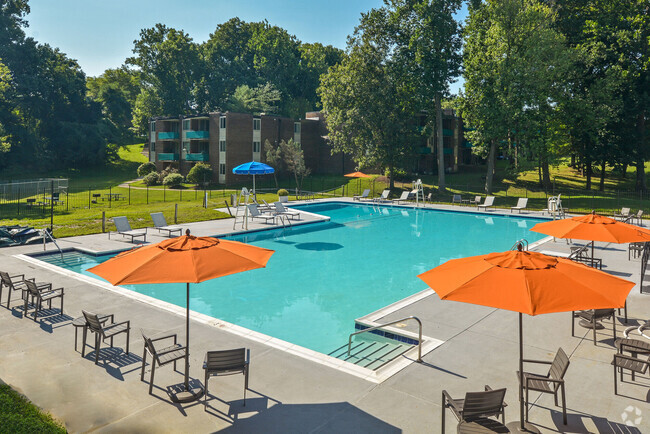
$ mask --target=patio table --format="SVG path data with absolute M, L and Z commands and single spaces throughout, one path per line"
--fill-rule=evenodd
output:
M 83 315 L 76 318 L 71 322 L 74 327 L 75 333 L 75 351 L 77 351 L 78 333 L 79 328 L 83 328 L 83 334 L 84 346 L 86 343 L 86 337 L 88 325 L 84 316 Z M 98 316 L 103 325 L 109 318 L 114 322 L 114 314 L 107 314 L 97 313 Z

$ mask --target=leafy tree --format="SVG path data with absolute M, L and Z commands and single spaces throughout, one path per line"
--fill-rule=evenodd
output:
M 377 166 L 381 169 L 387 169 L 390 179 L 390 188 L 394 187 L 395 170 L 405 167 L 414 154 L 413 143 L 418 134 L 412 124 L 414 116 L 413 98 L 409 88 L 404 85 L 404 81 L 399 67 L 394 66 L 391 48 L 386 42 L 383 34 L 373 33 L 376 16 L 385 12 L 374 10 L 367 14 L 363 14 L 360 24 L 348 41 L 348 54 L 341 63 L 331 68 L 328 73 L 322 76 L 321 85 L 318 91 L 321 98 L 329 129 L 328 136 L 334 152 L 345 152 L 350 154 L 360 167 Z
M 158 173 L 154 171 L 149 173 L 143 177 L 143 182 L 144 184 L 149 186 L 153 185 L 157 185 L 160 181 Z
M 197 184 L 206 184 L 210 182 L 212 178 L 212 169 L 210 165 L 203 163 L 196 163 L 190 170 L 187 176 L 187 180 L 192 183 Z
M 264 113 L 275 113 L 278 109 L 277 103 L 281 100 L 281 93 L 270 83 L 269 83 L 252 88 L 247 85 L 242 85 L 236 88 L 232 96 L 229 98 L 227 108 L 232 111 L 237 112 L 241 112 L 257 114 Z
M 179 173 L 170 173 L 170 174 L 166 176 L 163 180 L 163 184 L 169 187 L 177 187 L 181 185 L 183 181 L 183 176 Z
M 270 165 L 275 169 L 273 174 L 276 188 L 279 188 L 277 174 L 284 169 L 284 164 L 282 156 L 282 150 L 280 146 L 276 146 L 270 143 L 269 139 L 265 139 L 264 148 L 266 163 Z
M 137 173 L 139 177 L 143 177 L 147 175 L 152 172 L 156 172 L 156 165 L 152 162 L 145 162 L 147 163 L 143 163 L 137 168 Z
M 288 170 L 293 173 L 298 191 L 300 192 L 302 188 L 302 183 L 305 176 L 309 176 L 312 170 L 306 167 L 304 157 L 304 153 L 299 143 L 290 139 L 287 143 L 283 139 L 279 144 L 285 164 Z

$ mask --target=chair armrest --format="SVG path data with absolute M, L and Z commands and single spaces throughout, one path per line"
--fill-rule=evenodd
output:
M 106 315 L 98 316 L 98 318 L 100 321 L 104 321 L 104 322 L 110 318 L 112 323 L 114 322 L 114 314 L 108 314 Z
M 647 360 L 641 359 L 637 357 L 629 356 L 623 354 L 615 353 L 614 355 L 614 359 L 621 359 L 628 360 L 628 361 L 641 363 L 650 366 L 650 355 Z
M 17 278 L 21 278 L 23 280 L 33 280 L 33 278 L 31 279 L 25 279 L 25 275 L 23 274 L 18 275 L 8 276 L 11 278 L 9 279 Z
M 444 398 L 443 407 L 448 407 L 452 409 L 456 414 L 461 415 L 462 413 L 462 409 L 458 408 L 458 407 L 453 400 L 453 399 L 446 390 L 443 390 L 442 393 Z
M 39 291 L 41 295 L 47 295 L 55 292 L 60 291 L 61 295 L 65 294 L 64 293 L 64 288 L 62 287 L 60 288 L 44 290 L 41 290 Z
M 182 346 L 180 347 L 172 348 L 165 351 L 158 352 L 157 350 L 156 354 L 157 356 L 161 356 L 169 353 L 181 350 L 187 350 L 187 348 L 186 346 Z
M 126 320 L 128 321 L 118 322 L 120 323 L 113 323 L 109 325 L 111 326 L 115 326 L 125 324 L 127 324 L 130 329 L 130 320 Z
M 526 363 L 531 363 L 544 364 L 548 364 L 548 365 L 552 364 L 552 361 L 533 360 L 530 359 L 523 359 L 522 361 Z
M 178 343 L 177 342 L 177 334 L 173 334 L 165 336 L 164 336 L 152 339 L 149 339 L 153 342 L 159 341 L 165 339 L 172 338 L 173 336 L 174 340 L 174 344 Z

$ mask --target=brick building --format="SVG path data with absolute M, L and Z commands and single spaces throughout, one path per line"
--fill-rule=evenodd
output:
M 272 115 L 256 116 L 249 114 L 226 112 L 212 112 L 207 114 L 173 117 L 160 117 L 151 119 L 149 138 L 149 161 L 154 162 L 159 171 L 171 166 L 176 167 L 182 175 L 187 175 L 192 166 L 199 162 L 209 163 L 213 170 L 213 182 L 228 184 L 242 181 L 232 173 L 232 169 L 240 164 L 251 161 L 265 162 L 264 144 L 266 140 L 274 144 L 291 139 L 301 144 L 304 153 L 306 165 L 316 174 L 343 174 L 354 170 L 354 164 L 351 159 L 343 154 L 331 155 L 331 148 L 326 141 L 327 130 L 323 116 L 317 112 L 307 113 L 306 119 L 298 120 Z

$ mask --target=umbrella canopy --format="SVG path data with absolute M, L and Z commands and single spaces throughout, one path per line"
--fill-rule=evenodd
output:
M 523 372 L 523 346 L 522 313 L 533 315 L 545 313 L 604 308 L 615 308 L 624 306 L 626 298 L 634 283 L 566 259 L 551 257 L 536 252 L 522 251 L 520 245 L 519 250 L 451 260 L 418 276 L 434 290 L 442 300 L 451 300 L 504 309 L 519 312 L 520 355 L 519 372 Z M 519 430 L 534 429 L 530 425 L 524 426 L 523 386 L 520 380 L 520 417 Z
M 251 161 L 237 166 L 232 170 L 233 174 L 242 175 L 253 175 L 253 194 L 255 194 L 255 175 L 271 174 L 274 173 L 274 168 L 263 163 L 259 162 Z
M 370 175 L 368 175 L 358 171 L 356 172 L 349 173 L 344 175 L 344 177 L 357 178 L 368 178 L 372 176 Z
M 185 387 L 189 392 L 189 324 L 190 306 L 189 283 L 196 283 L 231 274 L 264 267 L 274 251 L 237 242 L 207 237 L 192 237 L 187 229 L 186 235 L 124 252 L 107 261 L 88 270 L 115 285 L 128 284 L 163 283 L 186 283 L 186 340 L 187 350 L 186 354 Z M 186 400 L 197 399 L 196 393 Z
M 650 230 L 616 220 L 593 213 L 582 216 L 579 216 L 568 219 L 555 220 L 536 224 L 529 230 L 559 238 L 578 239 L 582 240 L 621 243 L 640 242 L 650 241 Z

